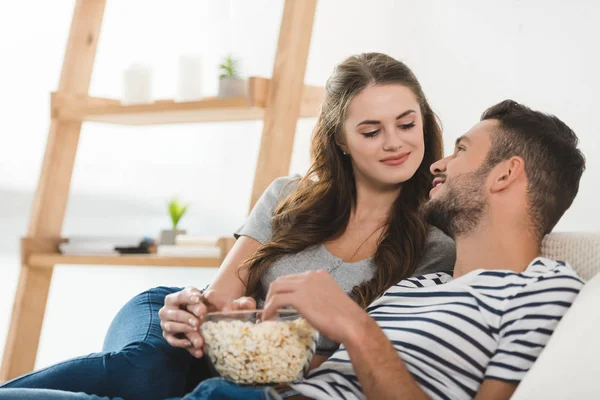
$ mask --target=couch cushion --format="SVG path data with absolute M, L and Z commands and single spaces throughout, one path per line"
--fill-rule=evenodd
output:
M 568 262 L 578 274 L 586 281 L 590 279 L 600 271 L 600 233 L 551 233 L 544 238 L 541 249 L 541 255 L 551 259 L 560 260 Z
M 560 322 L 545 348 L 524 379 L 520 384 L 511 400 L 538 399 L 574 399 L 583 400 L 600 398 L 600 331 L 600 274 L 596 274 L 584 287 L 570 308 Z

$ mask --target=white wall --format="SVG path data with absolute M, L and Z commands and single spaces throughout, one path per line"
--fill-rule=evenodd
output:
M 444 122 L 446 145 L 472 126 L 485 108 L 508 97 L 558 115 L 578 133 L 589 164 L 578 197 L 556 230 L 598 230 L 600 219 L 595 209 L 596 183 L 600 180 L 599 129 L 591 111 L 600 109 L 597 40 L 600 35 L 600 3 L 594 1 L 522 0 L 393 1 L 319 0 L 306 77 L 307 83 L 322 85 L 335 64 L 350 54 L 367 51 L 384 51 L 406 62 L 417 73 L 432 104 Z M 193 203 L 182 224 L 194 233 L 224 235 L 236 228 L 246 216 L 261 130 L 261 122 L 134 128 L 86 124 L 82 132 L 64 233 L 110 234 L 115 232 L 153 235 L 169 224 L 163 201 L 176 193 Z M 74 1 L 24 0 L 0 3 L 0 251 L 0 344 L 5 340 L 18 273 L 17 238 L 25 233 L 32 194 L 36 186 L 48 128 L 48 93 L 56 89 Z M 119 98 L 122 70 L 136 60 L 154 65 L 155 93 L 160 99 L 174 96 L 177 55 L 185 53 L 203 53 L 208 64 L 215 66 L 222 53 L 233 52 L 241 57 L 246 75 L 270 76 L 282 8 L 282 0 L 184 1 L 132 1 L 108 2 L 90 94 Z M 204 285 L 214 274 L 214 269 L 118 268 L 87 268 L 56 267 L 37 362 L 39 368 L 74 355 L 98 351 L 111 318 L 127 299 L 146 288 L 161 285 Z M 307 169 L 309 138 L 314 119 L 299 122 L 291 170 L 302 173 Z M 206 68 L 207 95 L 216 91 L 215 70 Z

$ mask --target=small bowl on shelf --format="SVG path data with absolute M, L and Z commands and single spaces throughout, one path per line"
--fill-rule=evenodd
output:
M 200 332 L 204 339 L 204 352 L 216 374 L 242 385 L 263 385 L 294 382 L 302 379 L 307 371 L 315 351 L 318 333 L 313 327 L 294 310 L 280 310 L 273 320 L 262 321 L 263 310 L 246 311 L 216 312 L 204 314 L 201 318 Z

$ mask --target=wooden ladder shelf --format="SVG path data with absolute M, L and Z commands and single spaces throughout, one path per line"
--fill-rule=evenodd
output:
M 323 88 L 304 86 L 304 78 L 317 0 L 285 0 L 272 76 L 268 79 L 256 77 L 249 79 L 248 97 L 224 99 L 210 98 L 199 101 L 181 103 L 170 100 L 161 100 L 145 105 L 123 105 L 117 100 L 89 97 L 88 92 L 105 8 L 106 0 L 77 0 L 73 16 L 58 88 L 51 98 L 51 119 L 49 133 L 39 181 L 34 200 L 27 235 L 21 242 L 21 269 L 0 374 L 0 383 L 33 370 L 54 266 L 58 264 L 89 265 L 218 267 L 233 244 L 233 239 L 225 238 L 218 240 L 222 256 L 214 258 L 165 257 L 156 255 L 90 256 L 61 255 L 58 251 L 71 180 L 81 129 L 83 122 L 94 122 L 129 125 L 137 125 L 264 120 L 263 129 L 250 203 L 251 209 L 262 193 L 275 178 L 288 175 L 297 120 L 301 117 L 316 117 L 324 92 Z

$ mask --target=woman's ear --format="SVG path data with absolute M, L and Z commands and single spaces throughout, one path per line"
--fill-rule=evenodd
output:
M 516 182 L 525 177 L 524 161 L 521 157 L 515 156 L 507 160 L 498 164 L 493 170 L 494 172 L 494 178 L 492 184 L 491 191 L 492 193 L 499 192 L 508 188 Z
M 349 154 L 346 144 L 341 142 L 337 140 L 336 139 L 336 144 L 341 150 L 344 154 L 344 155 L 348 155 Z

